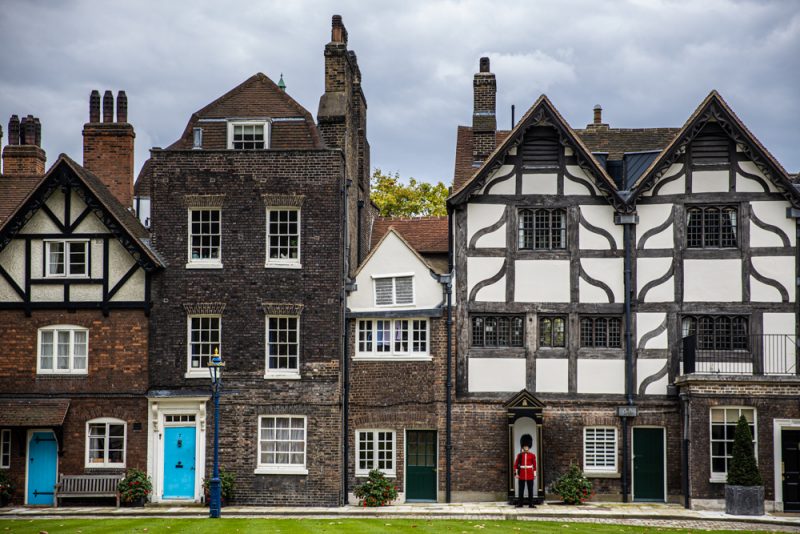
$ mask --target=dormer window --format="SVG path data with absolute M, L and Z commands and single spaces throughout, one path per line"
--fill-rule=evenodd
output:
M 239 150 L 261 150 L 269 148 L 269 123 L 266 121 L 236 121 L 228 123 L 228 148 Z
M 409 274 L 407 275 L 398 275 L 374 278 L 375 300 L 375 306 L 381 306 L 410 305 L 414 304 L 414 297 L 413 276 Z

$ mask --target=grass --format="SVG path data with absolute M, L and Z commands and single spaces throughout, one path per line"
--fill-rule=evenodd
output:
M 54 520 L 36 519 L 0 519 L 0 533 L 38 534 L 42 532 L 49 534 L 69 533 L 74 534 L 192 534 L 215 533 L 235 534 L 264 533 L 343 533 L 352 534 L 382 532 L 395 533 L 452 533 L 456 534 L 533 532 L 545 534 L 580 534 L 584 533 L 601 534 L 630 534 L 662 532 L 666 534 L 690 533 L 705 529 L 688 530 L 657 527 L 645 527 L 605 524 L 501 520 L 472 520 L 354 519 L 259 519 L 233 518 L 216 520 L 202 519 L 121 518 L 117 519 L 58 519 Z

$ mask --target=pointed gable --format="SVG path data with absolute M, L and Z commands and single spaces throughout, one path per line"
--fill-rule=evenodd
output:
M 795 188 L 791 177 L 774 157 L 748 129 L 716 90 L 712 90 L 689 118 L 672 140 L 641 175 L 632 188 L 631 202 L 653 187 L 672 165 L 680 162 L 691 145 L 697 143 L 695 161 L 710 162 L 726 151 L 726 143 L 734 143 L 733 152 L 737 145 L 760 171 L 783 193 L 786 198 L 796 204 L 800 201 L 800 192 Z
M 571 148 L 575 155 L 577 163 L 586 173 L 594 179 L 596 185 L 603 191 L 614 206 L 620 208 L 624 207 L 624 200 L 617 191 L 613 180 L 602 166 L 597 162 L 581 139 L 558 112 L 546 95 L 541 95 L 533 105 L 473 175 L 452 193 L 448 201 L 451 205 L 465 202 L 473 192 L 482 187 L 493 172 L 504 164 L 512 148 L 518 147 L 525 152 L 519 156 L 528 159 L 534 164 L 551 159 L 555 149 L 561 150 L 565 147 Z

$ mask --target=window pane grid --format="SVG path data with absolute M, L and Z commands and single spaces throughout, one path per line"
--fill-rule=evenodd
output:
M 216 260 L 220 260 L 221 234 L 221 211 L 217 209 L 191 210 L 190 237 L 190 261 Z
M 221 355 L 221 320 L 219 317 L 207 316 L 197 316 L 195 317 L 190 317 L 190 368 L 194 369 L 207 368 L 214 354 L 215 348 Z
M 88 334 L 87 330 L 65 329 L 49 329 L 40 331 L 39 338 L 39 353 L 38 357 L 39 365 L 38 371 L 42 373 L 86 373 L 88 361 Z
M 47 241 L 45 245 L 45 251 L 47 259 L 46 268 L 46 276 L 87 276 L 88 272 L 89 254 L 88 241 Z
M 422 319 L 371 320 L 358 320 L 358 352 L 367 355 L 377 353 L 388 356 L 393 354 L 402 355 L 428 355 L 428 320 Z
M 239 149 L 246 150 L 265 149 L 264 124 L 235 124 L 233 127 L 233 149 Z
M 585 317 L 580 319 L 580 347 L 610 348 L 621 348 L 622 330 L 622 323 L 621 319 L 612 317 L 597 317 L 593 318 Z
M 697 335 L 697 350 L 749 350 L 748 317 L 744 316 L 707 316 L 685 316 L 682 320 L 682 328 L 683 336 Z
M 734 248 L 738 246 L 738 208 L 729 206 L 707 206 L 705 207 L 694 207 L 687 209 L 687 248 Z
M 562 316 L 541 316 L 539 319 L 539 343 L 540 347 L 565 347 L 565 329 L 566 319 Z
M 279 416 L 264 416 L 260 418 L 259 441 L 260 453 L 259 461 L 260 465 L 290 467 L 305 466 L 305 442 L 306 438 L 305 421 L 304 417 Z
M 519 211 L 518 220 L 518 247 L 522 250 L 558 250 L 566 248 L 566 212 L 562 209 L 524 209 Z
M 11 452 L 11 433 L 10 429 L 5 429 L 0 432 L 0 468 L 10 468 Z
M 373 469 L 377 469 L 389 474 L 394 474 L 395 470 L 395 435 L 394 431 L 365 430 L 367 431 L 357 431 L 358 461 L 358 470 L 364 474 Z
M 744 415 L 749 424 L 755 451 L 757 446 L 757 437 L 755 423 L 755 408 L 711 408 L 711 434 L 710 438 L 711 468 L 712 475 L 719 476 L 726 476 L 729 463 L 732 457 L 732 452 L 735 430 L 740 416 Z
M 299 371 L 299 319 L 295 317 L 268 317 L 267 322 L 268 370 L 287 371 Z
M 89 423 L 87 437 L 87 463 L 95 466 L 119 465 L 124 463 L 125 447 L 125 424 L 106 422 L 108 423 Z
M 479 347 L 502 347 L 506 346 L 519 347 L 523 346 L 524 331 L 524 318 L 521 316 L 472 316 L 471 320 L 472 330 L 472 346 Z
M 299 221 L 299 210 L 293 209 L 286 209 L 282 210 L 268 210 L 268 255 L 269 261 L 280 261 L 295 262 L 299 260 L 299 236 L 300 232 Z

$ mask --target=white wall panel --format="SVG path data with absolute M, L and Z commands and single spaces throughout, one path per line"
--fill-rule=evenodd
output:
M 25 225 L 21 230 L 19 234 L 37 234 L 46 233 L 50 234 L 55 233 L 61 233 L 61 231 L 55 223 L 40 209 Z
M 650 282 L 660 278 L 668 272 L 672 263 L 672 258 L 668 257 L 662 257 L 658 258 L 637 258 L 637 297 L 643 288 Z M 673 302 L 675 297 L 674 288 L 674 275 L 664 282 L 649 289 L 645 296 L 644 302 Z
M 98 285 L 74 285 L 70 286 L 70 300 L 78 302 L 95 302 L 102 301 L 102 286 Z M 121 300 L 143 300 L 144 294 L 142 290 L 140 294 L 136 296 L 139 298 L 123 299 Z
M 650 205 L 638 205 L 637 210 L 639 221 L 636 231 L 639 240 L 638 247 L 642 246 L 641 240 L 643 235 L 650 230 L 662 224 L 671 217 L 672 209 L 672 204 L 652 204 Z M 674 248 L 673 230 L 674 226 L 671 224 L 662 231 L 649 237 L 644 244 L 644 249 L 670 249 Z
M 624 295 L 624 260 L 621 258 L 581 258 L 580 262 L 583 269 L 589 277 L 605 283 L 611 290 L 614 296 L 614 302 L 622 302 Z M 601 288 L 590 284 L 582 279 L 579 280 L 579 298 L 580 302 L 591 302 L 608 303 L 609 299 L 605 291 Z
M 756 271 L 763 276 L 777 281 L 787 290 L 790 302 L 794 302 L 795 298 L 795 258 L 792 256 L 775 256 L 771 257 L 752 257 L 752 264 Z M 781 296 L 779 291 L 775 288 L 757 281 L 752 275 L 751 278 L 751 301 L 758 302 L 781 302 Z
M 740 168 L 747 173 L 753 174 L 761 178 L 767 185 L 770 192 L 776 192 L 777 189 L 769 178 L 767 178 L 764 174 L 755 164 L 750 161 L 742 161 L 738 163 Z M 753 191 L 759 192 L 763 192 L 764 188 L 754 181 L 737 175 L 737 186 L 740 181 L 744 181 L 752 183 L 758 188 Z
M 521 260 L 515 262 L 515 287 L 514 298 L 516 302 L 570 302 L 570 269 L 569 260 Z
M 730 190 L 729 179 L 729 172 L 726 170 L 704 171 L 694 170 L 692 174 L 692 193 L 713 192 L 727 192 Z
M 581 214 L 588 223 L 606 231 L 613 237 L 614 245 L 618 248 L 622 248 L 622 237 L 623 231 L 622 226 L 614 224 L 614 210 L 611 206 L 603 205 L 585 205 L 580 207 Z M 610 244 L 606 237 L 590 231 L 580 225 L 579 228 L 579 241 L 580 249 L 597 250 L 610 250 Z
M 64 293 L 64 285 L 48 285 L 44 286 L 40 285 L 33 285 L 31 288 L 31 300 L 35 302 L 44 302 L 63 301 Z
M 144 299 L 145 295 L 144 287 L 145 285 L 145 273 L 143 269 L 139 268 L 135 273 L 114 296 L 111 300 L 114 301 L 139 301 Z
M 660 327 L 666 318 L 666 313 L 636 313 L 636 328 L 637 336 L 636 345 L 638 348 L 644 336 Z M 664 349 L 668 348 L 668 338 L 667 329 L 656 336 L 649 339 L 646 343 L 643 349 Z
M 504 258 L 467 257 L 467 295 L 470 294 L 475 285 L 492 277 L 499 272 L 504 262 Z M 498 281 L 479 290 L 476 295 L 476 301 L 489 302 L 505 302 L 505 290 L 506 278 L 504 274 Z
M 469 203 L 467 206 L 467 243 L 468 245 L 475 233 L 496 223 L 503 216 L 506 206 L 501 204 L 487 204 Z M 501 239 L 498 239 L 499 235 L 488 240 L 481 239 L 483 246 L 492 246 L 505 247 L 506 243 L 504 234 Z
M 600 360 L 580 358 L 577 364 L 577 385 L 578 393 L 624 393 L 625 364 L 624 360 Z
M 782 230 L 789 240 L 790 246 L 795 246 L 796 240 L 796 225 L 795 220 L 786 217 L 786 208 L 790 207 L 789 202 L 782 201 L 756 201 L 750 203 L 753 214 L 765 223 L 775 226 Z M 783 242 L 780 236 L 770 231 L 763 230 L 751 222 L 750 225 L 750 247 L 773 246 L 783 246 Z
M 667 363 L 667 359 L 639 359 L 637 362 L 637 380 L 636 391 L 638 392 L 641 385 L 644 380 L 662 370 Z M 667 395 L 668 373 L 662 377 L 655 381 L 649 384 L 645 390 L 645 394 L 656 395 Z
M 685 177 L 681 176 L 675 180 L 668 183 L 661 187 L 658 192 L 658 196 L 673 194 L 684 194 L 686 190 L 686 184 Z M 667 170 L 659 181 L 668 179 L 679 173 L 683 168 L 683 164 L 677 163 L 674 164 Z M 652 188 L 643 195 L 646 196 L 653 196 L 654 187 Z
M 5 302 L 21 302 L 22 298 L 18 294 L 4 278 L 0 278 L 0 301 Z M 24 286 L 20 286 L 23 290 L 24 290 Z
M 496 178 L 500 178 L 505 176 L 509 173 L 514 171 L 514 165 L 504 165 L 494 172 L 492 178 L 487 181 L 487 185 L 483 189 L 483 194 L 494 195 L 515 194 L 516 190 L 516 178 L 515 173 L 510 177 L 493 185 Z
M 693 259 L 683 261 L 684 275 L 684 300 L 688 302 L 738 302 L 742 300 L 742 261 L 738 259 Z
M 542 174 L 524 173 L 522 175 L 522 193 L 526 194 L 553 195 L 557 194 L 557 174 L 553 173 Z
M 566 177 L 564 179 L 564 195 L 589 195 L 592 191 L 599 194 L 599 191 L 594 184 L 594 179 L 586 174 L 583 169 L 578 166 L 567 166 L 566 169 L 572 175 L 582 180 L 588 184 L 588 187 L 573 181 Z
M 568 368 L 569 364 L 567 358 L 549 359 L 536 359 L 536 391 L 544 393 L 564 393 L 568 392 L 568 381 L 569 383 Z
M 522 358 L 468 358 L 468 388 L 470 392 L 518 392 L 526 387 L 526 360 Z
M 12 239 L 9 243 L 0 253 L 0 264 L 16 283 L 19 287 L 24 288 L 25 272 L 25 246 L 23 240 Z

